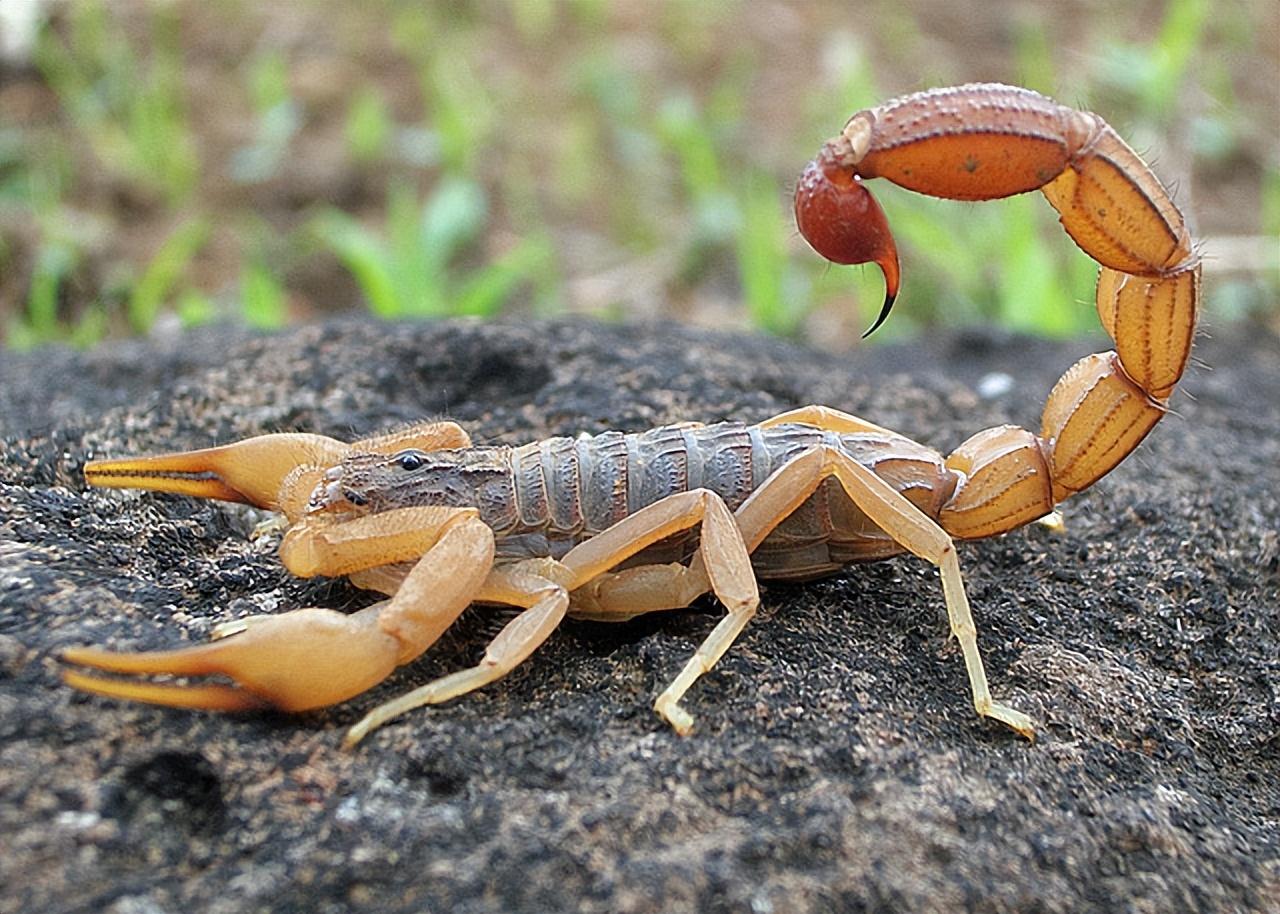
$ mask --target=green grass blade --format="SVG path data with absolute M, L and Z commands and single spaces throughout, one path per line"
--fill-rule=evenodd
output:
M 58 305 L 62 283 L 73 267 L 74 253 L 65 244 L 52 242 L 43 244 L 37 256 L 28 296 L 26 325 L 33 343 L 49 342 L 56 338 L 58 330 Z
M 378 238 L 347 214 L 332 208 L 322 214 L 313 224 L 313 230 L 322 243 L 341 261 L 356 281 L 371 311 L 380 317 L 390 319 L 402 316 L 403 311 L 390 268 L 386 249 Z
M 282 286 L 266 267 L 259 263 L 250 263 L 245 268 L 241 278 L 241 296 L 242 312 L 246 321 L 250 326 L 260 329 L 275 329 L 285 325 L 288 317 L 287 297 Z
M 487 216 L 487 204 L 483 190 L 477 182 L 466 179 L 446 177 L 437 186 L 422 210 L 421 231 L 421 244 L 441 262 L 446 262 L 478 237 L 484 226 Z
M 804 307 L 792 306 L 784 295 L 784 279 L 788 264 L 786 253 L 782 243 L 786 231 L 775 185 L 765 175 L 754 175 L 745 180 L 741 198 L 741 225 L 736 241 L 738 272 L 743 296 L 753 323 L 769 332 L 781 335 L 794 334 L 803 316 Z
M 145 333 L 156 320 L 162 306 L 194 257 L 208 239 L 209 226 L 203 219 L 190 219 L 179 226 L 166 240 L 152 259 L 131 291 L 127 304 L 127 318 L 136 332 Z
M 498 313 L 520 284 L 527 281 L 535 281 L 545 268 L 544 263 L 550 252 L 544 244 L 529 238 L 489 265 L 479 270 L 464 282 L 453 300 L 452 313 L 471 316 L 489 317 Z

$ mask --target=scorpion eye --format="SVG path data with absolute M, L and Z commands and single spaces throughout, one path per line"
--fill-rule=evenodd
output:
M 395 456 L 394 461 L 399 468 L 407 472 L 411 472 L 419 469 L 425 464 L 426 460 L 425 456 L 420 451 L 414 450 L 406 450 Z

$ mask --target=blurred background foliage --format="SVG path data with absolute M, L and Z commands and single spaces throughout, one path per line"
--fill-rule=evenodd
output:
M 801 167 L 856 109 L 923 87 L 981 80 L 1019 83 L 1104 114 L 1172 187 L 1204 244 L 1208 326 L 1252 317 L 1280 324 L 1280 7 L 1272 0 L 1175 0 L 1141 3 L 903 0 L 708 0 L 474 0 L 470 2 L 178 0 L 167 2 L 0 0 L 0 331 L 11 348 L 64 340 L 81 346 L 124 334 L 171 333 L 201 322 L 230 319 L 265 328 L 362 307 L 381 317 L 577 313 L 763 329 L 835 348 L 852 345 L 878 309 L 883 287 L 876 268 L 830 268 L 807 249 L 792 227 L 789 192 Z M 939 324 L 996 323 L 1021 331 L 1062 336 L 1094 329 L 1092 263 L 1069 242 L 1039 194 L 988 205 L 933 201 L 875 182 L 903 251 L 905 283 L 895 316 L 876 337 L 888 339 Z

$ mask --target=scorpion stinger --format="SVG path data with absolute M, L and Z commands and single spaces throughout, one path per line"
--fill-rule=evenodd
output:
M 882 208 L 854 170 L 852 147 L 847 139 L 842 136 L 824 144 L 817 157 L 806 166 L 797 185 L 794 203 L 796 220 L 801 233 L 816 251 L 834 263 L 848 265 L 875 262 L 885 277 L 886 294 L 880 313 L 871 327 L 863 335 L 863 339 L 875 331 L 888 317 L 899 290 L 900 274 L 898 251 Z

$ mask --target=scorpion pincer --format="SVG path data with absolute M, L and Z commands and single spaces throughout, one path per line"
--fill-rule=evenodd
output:
M 756 424 L 677 425 L 633 434 L 610 432 L 584 439 L 554 438 L 515 447 L 476 447 L 454 422 L 429 423 L 348 444 L 314 434 L 271 434 L 220 447 L 156 457 L 92 461 L 84 469 L 88 482 L 252 503 L 281 512 L 290 525 L 280 544 L 281 562 L 296 575 L 342 575 L 389 598 L 350 615 L 311 607 L 222 625 L 208 645 L 172 651 L 122 654 L 84 647 L 65 652 L 67 683 L 100 694 L 180 707 L 299 710 L 329 705 L 358 695 L 425 651 L 472 601 L 513 605 L 520 611 L 489 644 L 481 661 L 376 708 L 347 734 L 348 746 L 410 708 L 446 701 L 500 678 L 537 649 L 566 615 L 613 621 L 686 605 L 709 591 L 727 612 L 655 702 L 657 712 L 682 734 L 694 723 L 681 703 L 688 689 L 729 649 L 758 606 L 757 578 L 802 580 L 907 551 L 939 568 L 950 625 L 963 653 L 975 709 L 1031 739 L 1035 725 L 1026 715 L 993 699 L 987 683 L 953 541 L 998 535 L 1051 513 L 1058 502 L 1086 488 L 1121 462 L 1160 419 L 1189 358 L 1197 315 L 1200 269 L 1183 217 L 1151 170 L 1099 116 L 1065 107 L 1028 90 L 996 85 L 972 85 L 913 94 L 855 114 L 804 171 L 794 199 L 799 229 L 820 254 L 839 263 L 877 262 L 886 276 L 885 317 L 898 289 L 898 258 L 891 232 L 863 180 L 880 177 L 923 194 L 978 201 L 1041 189 L 1075 242 L 1101 265 L 1096 309 L 1116 348 L 1081 359 L 1064 374 L 1047 398 L 1039 433 L 1008 425 L 978 432 L 945 457 L 886 429 L 822 405 L 802 407 Z M 147 677 L 225 676 L 230 682 L 172 682 Z M 83 668 L 135 677 L 93 676 Z

